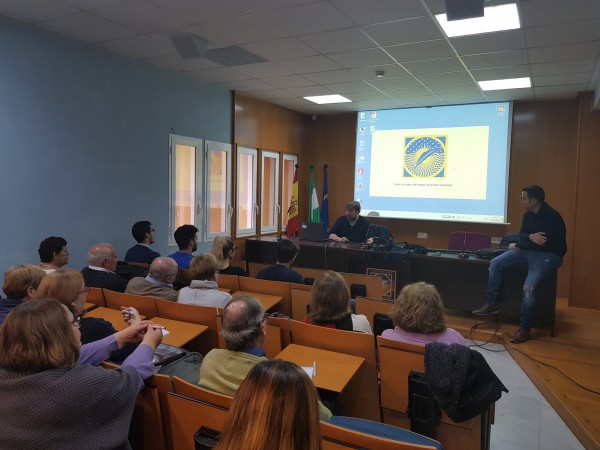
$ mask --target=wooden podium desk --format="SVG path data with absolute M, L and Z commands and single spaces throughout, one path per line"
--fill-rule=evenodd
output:
M 231 295 L 232 297 L 245 296 L 252 296 L 258 299 L 262 305 L 264 309 L 268 311 L 270 309 L 280 303 L 284 299 L 280 296 L 275 295 L 260 293 L 256 293 L 244 291 L 237 291 Z
M 98 307 L 93 309 L 86 312 L 83 316 L 87 318 L 91 317 L 103 319 L 111 323 L 114 328 L 118 331 L 120 331 L 128 327 L 128 324 L 123 320 L 123 316 L 120 310 L 112 309 L 104 307 Z M 146 318 L 142 314 L 140 317 L 142 320 Z
M 165 326 L 170 333 L 168 336 L 163 336 L 162 343 L 178 347 L 182 347 L 196 338 L 206 331 L 208 327 L 204 325 L 190 323 L 174 320 L 159 317 L 155 317 L 151 319 L 154 323 Z
M 341 393 L 359 369 L 365 360 L 364 358 L 325 350 L 308 347 L 295 344 L 290 344 L 280 353 L 274 358 L 292 362 L 302 367 L 312 367 L 314 362 L 316 362 L 316 376 L 313 376 L 312 381 L 316 387 L 328 390 L 337 393 Z

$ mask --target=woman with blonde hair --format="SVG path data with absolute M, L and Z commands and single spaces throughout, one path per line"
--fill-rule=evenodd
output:
M 228 236 L 218 236 L 214 239 L 211 253 L 215 256 L 219 264 L 219 270 L 220 274 L 246 276 L 248 276 L 245 270 L 239 267 L 231 266 L 230 263 L 234 256 L 237 248 L 232 238 Z
M 0 299 L 0 325 L 2 323 L 9 312 L 24 301 L 27 301 L 32 299 L 42 279 L 47 273 L 37 266 L 30 264 L 26 265 L 20 265 L 9 268 L 5 273 L 2 289 L 7 296 L 7 299 Z
M 435 286 L 421 281 L 404 286 L 394 304 L 389 316 L 392 320 L 395 328 L 383 331 L 382 337 L 396 340 L 412 344 L 425 345 L 432 342 L 437 342 L 449 344 L 454 343 L 465 345 L 465 340 L 456 330 L 446 327 L 444 308 L 440 295 Z
M 67 307 L 75 317 L 79 317 L 81 325 L 80 329 L 81 335 L 81 343 L 84 344 L 100 340 L 117 332 L 111 323 L 101 318 L 87 317 L 81 317 L 84 311 L 85 303 L 89 288 L 86 288 L 82 274 L 80 272 L 70 269 L 61 269 L 47 275 L 40 283 L 35 295 L 35 299 L 50 298 L 54 298 Z M 110 359 L 116 362 L 120 362 L 136 348 L 132 345 L 128 345 L 112 354 Z
M 308 315 L 304 317 L 303 322 L 321 326 L 349 331 L 356 331 L 368 333 L 372 333 L 370 325 L 366 316 L 360 315 L 352 314 L 350 303 L 350 292 L 343 277 L 339 273 L 326 270 L 320 276 L 316 278 L 311 290 L 310 303 Z
M 161 330 L 153 329 L 152 323 L 138 324 L 99 341 L 80 347 L 79 322 L 66 307 L 54 299 L 40 299 L 23 303 L 11 311 L 0 328 L 0 390 L 2 394 L 0 405 L 0 447 L 4 449 L 44 448 L 51 449 L 129 449 L 128 432 L 137 394 L 143 386 L 143 380 L 153 374 L 152 356 L 162 337 Z M 126 343 L 140 343 L 135 352 L 125 360 L 119 370 L 110 370 L 93 366 L 104 360 L 109 353 Z
M 267 360 L 259 363 L 252 368 L 236 393 L 219 443 L 216 448 L 220 450 L 237 450 L 241 448 L 248 450 L 276 449 L 283 450 L 321 450 L 317 391 L 306 373 L 299 367 L 293 363 L 280 360 Z

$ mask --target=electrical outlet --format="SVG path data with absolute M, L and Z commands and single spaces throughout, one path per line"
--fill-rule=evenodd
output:
M 418 232 L 417 234 L 417 238 L 420 239 L 427 239 L 428 237 L 428 233 L 424 232 Z
M 501 238 L 499 237 L 492 237 L 491 239 L 491 243 L 494 244 L 500 244 L 501 240 Z

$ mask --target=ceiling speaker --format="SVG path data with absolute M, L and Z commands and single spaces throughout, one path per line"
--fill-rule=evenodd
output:
M 480 17 L 484 17 L 484 0 L 445 0 L 446 12 L 447 20 L 450 21 L 467 19 Z

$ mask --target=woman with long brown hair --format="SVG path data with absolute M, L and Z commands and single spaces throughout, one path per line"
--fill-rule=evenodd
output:
M 306 373 L 299 367 L 293 363 L 280 360 L 268 360 L 259 363 L 251 370 L 239 388 L 234 398 L 222 436 L 217 447 L 218 450 L 237 450 L 241 448 L 248 450 L 276 449 L 281 450 L 321 450 L 321 442 L 319 424 L 318 401 L 316 389 Z
M 162 338 L 161 330 L 154 329 L 151 323 L 141 323 L 99 341 L 87 345 L 80 351 L 79 321 L 66 307 L 54 299 L 40 299 L 22 303 L 11 311 L 0 328 L 0 390 L 2 394 L 0 405 L 0 448 L 7 449 L 27 448 L 98 449 L 102 448 L 121 449 L 131 448 L 127 440 L 129 428 L 137 394 L 143 386 L 143 380 L 153 374 L 152 355 Z M 126 343 L 141 342 L 135 352 L 126 359 L 119 370 L 110 370 L 95 366 L 113 350 Z
M 337 272 L 326 270 L 316 279 L 312 287 L 311 291 L 309 312 L 303 321 L 311 324 L 349 331 L 356 331 L 368 333 L 372 333 L 370 325 L 366 316 L 353 314 L 352 313 L 350 302 L 350 292 L 344 278 Z

